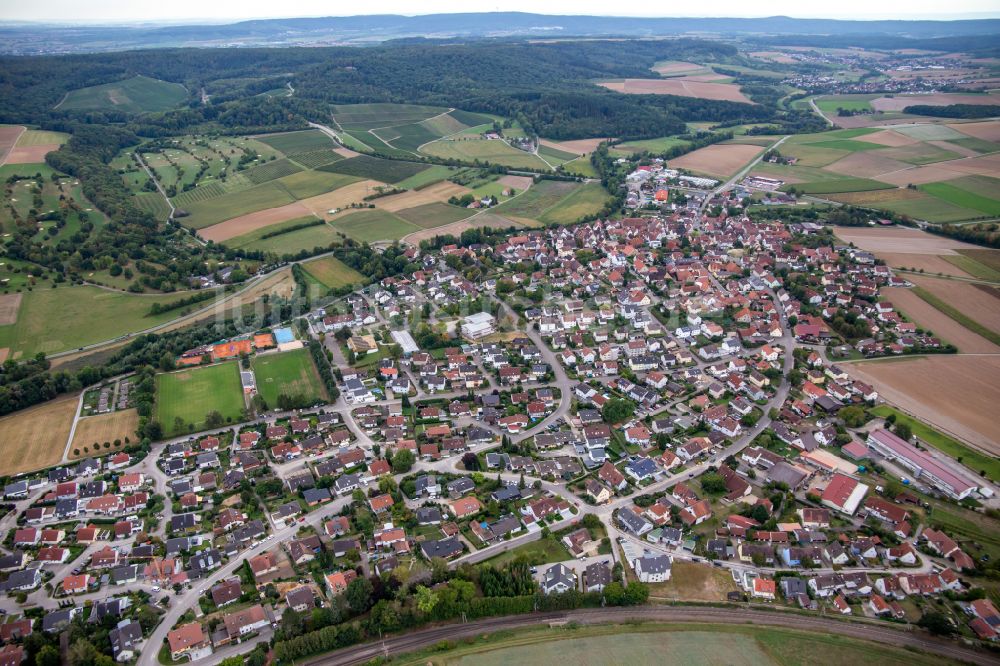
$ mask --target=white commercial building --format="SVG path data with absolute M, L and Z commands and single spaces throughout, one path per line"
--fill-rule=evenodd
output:
M 467 339 L 472 341 L 477 340 L 490 335 L 495 332 L 495 317 L 491 314 L 487 312 L 480 312 L 468 316 L 464 318 L 461 327 L 462 336 Z

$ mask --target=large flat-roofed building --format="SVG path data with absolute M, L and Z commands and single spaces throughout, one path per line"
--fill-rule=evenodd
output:
M 461 326 L 461 332 L 463 337 L 469 340 L 477 340 L 485 337 L 495 332 L 495 317 L 491 314 L 487 312 L 480 312 L 465 317 Z
M 978 486 L 954 472 L 925 452 L 918 449 L 887 430 L 879 429 L 869 433 L 866 443 L 869 449 L 889 460 L 897 463 L 913 472 L 914 476 L 926 482 L 953 499 L 960 500 L 971 494 Z

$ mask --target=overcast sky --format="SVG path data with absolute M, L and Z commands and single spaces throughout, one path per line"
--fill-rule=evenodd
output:
M 501 3 L 484 0 L 423 0 L 415 5 L 412 1 L 384 0 L 375 6 L 322 0 L 294 0 L 277 4 L 270 0 L 169 0 L 157 2 L 145 0 L 44 0 L 37 2 L 2 0 L 0 4 L 0 21 L 88 22 L 187 22 L 198 21 L 225 22 L 245 19 L 314 16 L 340 16 L 358 14 L 421 14 L 459 12 L 512 11 L 541 12 L 552 14 L 578 14 L 632 16 L 701 16 L 752 17 L 784 15 L 788 16 L 856 19 L 979 18 L 1000 16 L 1000 4 L 995 0 L 955 0 L 945 3 L 935 0 L 881 0 L 842 0 L 836 3 L 805 3 L 800 0 L 771 0 L 767 2 L 749 3 L 744 0 L 714 0 L 710 3 L 694 3 L 673 7 L 666 3 L 647 2 L 615 4 L 596 0 L 511 0 Z

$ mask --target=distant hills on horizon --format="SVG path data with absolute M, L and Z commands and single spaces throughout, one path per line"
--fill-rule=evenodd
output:
M 269 47 L 351 45 L 366 45 L 391 40 L 420 38 L 443 39 L 481 39 L 591 37 L 738 36 L 768 36 L 786 40 L 795 35 L 829 39 L 832 45 L 843 45 L 883 36 L 916 41 L 1000 34 L 1000 19 L 922 20 L 868 20 L 804 19 L 779 16 L 763 18 L 668 18 L 603 17 L 580 15 L 567 16 L 512 12 L 478 13 L 432 14 L 419 16 L 373 15 L 343 17 L 258 19 L 229 23 L 147 26 L 54 25 L 21 23 L 0 25 L 0 53 L 13 54 L 72 53 L 172 47 Z

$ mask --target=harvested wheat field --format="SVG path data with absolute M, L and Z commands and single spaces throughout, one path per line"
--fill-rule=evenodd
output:
M 48 153 L 59 149 L 61 144 L 41 144 L 43 145 L 21 146 L 17 146 L 12 149 L 7 156 L 6 163 L 11 164 L 28 164 L 41 163 L 45 161 L 45 157 Z
M 824 167 L 825 170 L 854 177 L 869 178 L 878 176 L 882 174 L 902 171 L 911 167 L 909 164 L 886 157 L 870 153 L 875 151 L 860 151 L 851 153 L 835 162 Z
M 341 146 L 342 147 L 335 148 L 334 152 L 348 159 L 354 157 L 361 155 L 361 153 L 355 151 L 349 148 Z
M 114 450 L 114 440 L 123 441 L 127 437 L 135 440 L 139 417 L 136 409 L 128 409 L 110 413 L 82 418 L 78 421 L 77 426 L 70 449 L 70 458 L 85 457 L 97 450 L 95 444 L 101 447 L 101 451 L 105 451 L 103 444 L 108 441 L 112 445 L 106 450 Z M 89 451 L 83 451 L 85 446 Z
M 472 192 L 469 188 L 445 180 L 419 190 L 412 190 L 399 194 L 380 198 L 374 201 L 376 207 L 391 212 L 395 212 L 431 203 L 446 202 L 452 197 L 461 197 Z
M 528 189 L 534 182 L 533 178 L 529 176 L 505 175 L 500 178 L 498 182 L 519 192 Z
M 941 164 L 935 165 L 912 167 L 880 174 L 875 177 L 879 181 L 903 187 L 910 184 L 917 185 L 954 179 L 967 175 L 961 171 L 947 168 Z
M 869 191 L 836 193 L 822 196 L 827 199 L 852 205 L 873 206 L 884 205 L 888 202 L 895 202 L 911 200 L 925 200 L 927 195 L 919 191 L 908 189 L 886 189 Z
M 1000 421 L 995 416 L 996 405 L 1000 402 L 1000 384 L 996 381 L 1000 374 L 1000 356 L 952 355 L 942 355 L 917 358 L 842 364 L 851 375 L 874 386 L 882 398 L 949 434 L 955 435 L 984 450 L 1000 456 Z
M 919 327 L 931 332 L 945 342 L 953 344 L 961 353 L 982 354 L 1000 353 L 1000 347 L 965 327 L 939 310 L 908 288 L 885 288 L 881 292 L 887 300 L 892 303 L 894 308 L 902 313 Z
M 243 215 L 199 230 L 199 235 L 206 240 L 221 242 L 274 224 L 310 215 L 310 210 L 299 201 L 282 206 L 263 210 Z
M 0 474 L 14 474 L 42 468 L 58 463 L 62 458 L 78 404 L 78 394 L 64 396 L 22 411 L 0 418 Z
M 955 130 L 972 137 L 990 141 L 1000 141 L 1000 121 L 994 120 L 992 121 L 948 124 L 947 126 Z
M 566 141 L 556 141 L 544 139 L 539 139 L 541 144 L 555 149 L 580 155 L 588 154 L 594 151 L 599 144 L 603 141 L 607 141 L 609 138 L 592 138 L 590 139 L 582 139 Z
M 938 254 L 893 253 L 879 252 L 878 256 L 886 262 L 890 267 L 924 271 L 928 273 L 949 275 L 960 277 L 973 277 L 950 262 L 944 259 Z M 905 277 L 910 280 L 910 275 Z
M 352 203 L 363 203 L 364 197 L 371 194 L 375 187 L 385 187 L 385 184 L 378 181 L 369 179 L 351 184 L 323 194 L 301 200 L 299 203 L 303 204 L 312 213 L 325 219 L 331 217 L 327 211 L 334 209 L 342 209 Z
M 995 105 L 1000 104 L 1000 95 L 991 94 L 985 95 L 978 95 L 947 93 L 924 95 L 899 95 L 892 97 L 882 97 L 874 99 L 870 103 L 873 108 L 879 111 L 900 111 L 909 106 L 919 105 L 944 106 L 955 104 L 973 104 L 978 105 L 982 104 Z
M 994 287 L 932 277 L 924 275 L 907 276 L 907 279 L 945 302 L 973 320 L 995 332 L 1000 333 L 1000 290 Z
M 877 144 L 889 147 L 900 147 L 920 142 L 916 139 L 892 130 L 880 130 L 863 136 L 863 141 Z
M 0 165 L 5 164 L 12 149 L 15 145 L 18 139 L 25 130 L 23 126 L 0 126 Z
M 8 325 L 16 323 L 19 308 L 23 294 L 21 293 L 8 294 L 0 295 L 0 325 Z
M 860 227 L 834 227 L 834 234 L 846 242 L 854 243 L 859 248 L 872 252 L 910 253 L 915 254 L 956 254 L 953 249 L 980 249 L 976 246 L 942 236 L 938 236 L 916 229 L 895 226 L 886 228 Z
M 627 79 L 599 82 L 598 85 L 619 92 L 627 94 L 660 94 L 739 102 L 751 104 L 751 100 L 744 95 L 738 86 L 734 84 L 694 81 L 684 78 L 674 78 L 672 79 Z
M 714 144 L 689 153 L 669 162 L 671 168 L 680 168 L 723 178 L 728 178 L 751 161 L 764 150 L 762 147 L 753 145 L 727 144 Z

